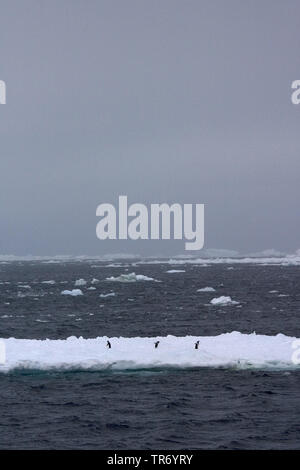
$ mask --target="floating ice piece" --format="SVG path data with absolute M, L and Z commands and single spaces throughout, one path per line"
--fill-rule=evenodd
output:
M 182 273 L 187 271 L 183 270 L 177 270 L 173 269 L 175 270 L 171 270 L 165 271 L 168 273 Z
M 215 292 L 216 290 L 212 287 L 203 287 L 205 288 L 201 288 L 196 291 L 198 292 Z
M 75 281 L 75 285 L 76 287 L 85 286 L 87 283 L 88 282 L 83 279 L 79 279 Z
M 91 284 L 95 284 L 101 281 L 97 280 L 99 279 L 93 278 L 91 282 Z
M 219 296 L 221 297 L 214 298 L 209 302 L 213 305 L 236 305 L 240 303 L 232 300 L 230 296 Z
M 53 285 L 56 283 L 54 280 L 47 280 L 49 281 L 45 280 L 47 281 L 42 281 L 42 284 L 46 284 Z
M 96 288 L 94 287 L 91 287 L 87 288 L 87 290 L 96 290 Z
M 114 292 L 110 292 L 112 293 L 102 294 L 100 294 L 100 296 L 101 298 L 112 297 L 116 295 Z
M 71 290 L 65 290 L 60 293 L 63 295 L 78 296 L 83 295 L 82 291 L 79 289 L 75 289 Z
M 115 277 L 111 276 L 113 277 L 106 278 L 107 281 L 120 282 L 128 282 L 147 281 L 151 281 L 160 282 L 150 277 L 145 276 L 140 274 L 136 275 L 133 271 L 132 273 L 124 274 L 119 275 L 121 276 Z

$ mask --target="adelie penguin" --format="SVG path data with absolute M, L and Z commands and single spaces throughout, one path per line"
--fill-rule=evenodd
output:
M 161 341 L 156 341 L 155 344 L 155 348 L 158 348 L 158 346 L 160 342 Z
M 111 347 L 111 345 L 110 340 L 109 342 L 108 340 L 106 345 L 109 350 Z
M 198 349 L 199 347 L 199 339 L 195 344 L 195 349 Z

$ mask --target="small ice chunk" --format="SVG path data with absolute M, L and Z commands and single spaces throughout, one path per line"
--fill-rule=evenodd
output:
M 75 285 L 76 287 L 85 286 L 87 283 L 88 282 L 83 279 L 79 279 L 75 281 Z
M 209 302 L 213 305 L 236 305 L 240 302 L 234 301 L 232 300 L 230 296 L 219 296 L 221 297 L 214 298 Z
M 175 269 L 166 271 L 168 273 L 182 273 L 186 271 L 184 270 L 178 270 Z
M 71 290 L 65 290 L 60 293 L 63 295 L 78 296 L 83 295 L 82 291 L 79 289 L 75 289 Z
M 144 275 L 139 274 L 135 274 L 133 271 L 132 273 L 126 274 L 121 274 L 120 276 L 116 277 L 112 277 L 106 278 L 107 281 L 120 282 L 128 282 L 147 281 L 153 281 L 158 282 L 160 281 L 155 281 L 155 279 L 148 277 Z
M 203 287 L 205 288 L 201 288 L 196 291 L 198 292 L 215 292 L 216 290 L 212 287 Z

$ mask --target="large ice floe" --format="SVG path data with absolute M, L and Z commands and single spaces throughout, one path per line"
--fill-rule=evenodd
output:
M 64 340 L 40 340 L 18 339 L 11 338 L 1 340 L 5 343 L 6 357 L 5 363 L 0 365 L 0 371 L 7 372 L 17 369 L 48 370 L 97 370 L 102 371 L 136 369 L 187 368 L 209 367 L 275 369 L 291 369 L 299 367 L 300 340 L 280 334 L 273 336 L 250 334 L 243 334 L 239 332 L 232 332 L 214 336 L 197 337 L 193 336 L 178 337 L 172 336 L 149 338 L 145 337 L 125 338 L 109 338 L 111 349 L 106 348 L 107 337 L 100 337 L 93 339 L 70 337 Z M 195 343 L 199 340 L 199 349 L 195 349 Z M 155 341 L 159 341 L 158 348 L 154 348 Z

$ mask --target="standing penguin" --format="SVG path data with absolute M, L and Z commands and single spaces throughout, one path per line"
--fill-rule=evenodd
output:
M 199 339 L 195 344 L 195 349 L 198 349 L 199 347 Z
M 110 341 L 107 340 L 107 344 L 106 345 L 108 349 L 111 349 L 111 345 Z
M 161 341 L 156 341 L 155 344 L 155 348 L 158 348 L 158 346 L 160 342 Z

